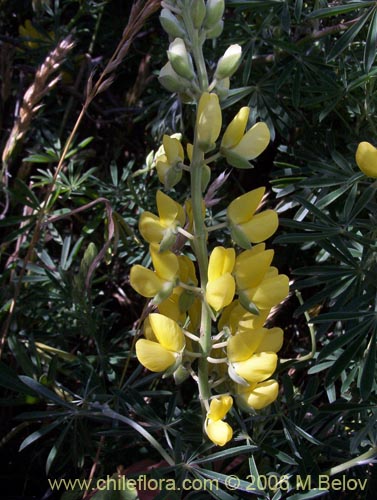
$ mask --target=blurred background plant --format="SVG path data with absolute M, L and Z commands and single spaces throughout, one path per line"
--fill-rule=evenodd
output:
M 366 491 L 351 492 L 353 498 L 365 498 L 375 490 L 376 476 L 372 461 L 376 450 L 376 183 L 359 171 L 353 158 L 359 141 L 376 143 L 376 83 L 377 7 L 375 1 L 226 0 L 223 37 L 207 45 L 207 62 L 212 69 L 229 44 L 242 44 L 243 58 L 227 103 L 252 107 L 250 123 L 260 120 L 268 123 L 274 142 L 256 162 L 254 170 L 232 170 L 220 191 L 219 207 L 225 206 L 237 195 L 271 181 L 270 205 L 277 206 L 282 218 L 277 240 L 278 267 L 295 278 L 290 299 L 276 311 L 279 325 L 285 325 L 285 343 L 279 373 L 284 389 L 273 407 L 245 418 L 234 412 L 231 416 L 242 430 L 231 445 L 220 452 L 212 445 L 203 442 L 197 406 L 189 380 L 177 388 L 169 381 L 144 372 L 135 361 L 133 346 L 144 304 L 129 285 L 128 275 L 131 264 L 148 265 L 147 249 L 136 232 L 138 215 L 145 210 L 155 211 L 156 177 L 149 152 L 158 149 L 163 133 L 172 133 L 190 123 L 191 109 L 163 90 L 155 77 L 166 61 L 167 39 L 154 12 L 158 2 L 135 2 L 138 8 L 155 5 L 140 19 L 129 1 L 12 1 L 0 2 L 1 140 L 3 152 L 1 203 L 1 293 L 2 357 L 0 366 L 2 478 L 8 497 L 61 498 L 63 492 L 51 493 L 46 478 L 98 478 L 118 472 L 132 478 L 146 472 L 150 477 L 173 477 L 179 486 L 184 477 L 217 479 L 222 485 L 230 473 L 245 479 L 238 491 L 186 492 L 186 498 L 249 498 L 251 475 L 290 475 L 312 475 L 314 485 L 319 474 L 346 474 L 350 478 L 368 478 Z M 47 76 L 40 94 L 30 90 L 47 58 L 67 37 L 74 42 Z M 89 104 L 67 150 L 67 141 L 83 108 L 92 74 L 94 87 L 106 67 L 110 78 Z M 292 487 L 256 491 L 257 498 L 311 498 L 326 491 L 298 492 Z M 107 66 L 129 22 L 128 45 L 112 68 Z M 149 498 L 182 498 L 180 492 L 160 491 Z M 213 179 L 225 169 L 219 162 L 213 170 Z M 29 116 L 20 134 L 22 110 Z M 174 198 L 185 200 L 184 185 Z M 329 498 L 339 498 L 339 492 L 329 492 Z M 68 498 L 82 498 L 79 490 Z M 96 490 L 86 497 L 100 497 Z

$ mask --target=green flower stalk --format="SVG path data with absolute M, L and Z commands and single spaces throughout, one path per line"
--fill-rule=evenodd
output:
M 155 156 L 154 163 L 159 179 L 168 190 L 177 185 L 184 175 L 190 175 L 190 193 L 184 207 L 159 189 L 156 198 L 158 216 L 148 211 L 140 215 L 139 228 L 141 235 L 148 242 L 154 271 L 139 265 L 131 267 L 130 284 L 140 294 L 152 300 L 158 311 L 149 315 L 144 324 L 144 338 L 136 341 L 136 355 L 143 366 L 152 371 L 172 375 L 178 384 L 191 374 L 198 385 L 199 400 L 203 411 L 203 428 L 206 436 L 216 445 L 223 446 L 233 438 L 233 429 L 225 420 L 232 414 L 233 400 L 242 411 L 262 410 L 278 397 L 278 383 L 272 378 L 278 363 L 278 352 L 283 342 L 283 331 L 279 328 L 268 328 L 264 326 L 271 310 L 285 298 L 289 290 L 288 277 L 280 274 L 272 264 L 274 252 L 266 248 L 264 241 L 274 234 L 278 226 L 278 216 L 274 210 L 259 210 L 266 190 L 263 186 L 240 196 L 228 205 L 225 222 L 216 230 L 226 228 L 236 247 L 211 246 L 207 224 L 204 192 L 210 180 L 211 172 L 209 164 L 219 158 L 235 168 L 250 168 L 249 161 L 261 154 L 268 145 L 270 138 L 268 126 L 260 121 L 247 130 L 250 109 L 243 106 L 222 133 L 221 99 L 226 100 L 230 79 L 240 63 L 242 52 L 240 45 L 231 45 L 219 60 L 212 75 L 208 75 L 203 52 L 204 43 L 222 31 L 224 0 L 171 0 L 162 3 L 161 24 L 172 39 L 167 53 L 169 61 L 160 72 L 160 81 L 169 91 L 181 93 L 186 103 L 188 97 L 196 108 L 195 128 L 192 140 L 185 144 L 178 135 L 163 136 L 163 144 Z

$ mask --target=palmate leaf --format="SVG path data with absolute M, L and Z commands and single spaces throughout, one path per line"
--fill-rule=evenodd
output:
M 357 35 L 361 30 L 371 14 L 371 11 L 364 14 L 360 19 L 339 38 L 330 51 L 327 57 L 327 61 L 330 61 L 334 59 L 346 49 L 350 45 Z
M 322 348 L 318 355 L 317 362 L 325 359 L 335 351 L 339 349 L 349 342 L 353 340 L 358 337 L 364 338 L 368 332 L 374 322 L 374 318 L 370 318 L 368 319 L 364 319 L 359 323 L 352 327 L 348 329 L 345 333 L 331 341 Z
M 348 346 L 348 347 L 338 358 L 330 369 L 327 375 L 326 380 L 326 386 L 331 385 L 341 374 L 345 370 L 350 366 L 352 360 L 358 359 L 360 352 L 363 348 L 363 344 L 357 339 Z
M 376 5 L 374 1 L 364 2 L 355 2 L 349 3 L 345 5 L 335 5 L 330 7 L 318 9 L 315 10 L 307 16 L 307 19 L 312 19 L 330 17 L 354 11 L 363 8 L 364 8 Z

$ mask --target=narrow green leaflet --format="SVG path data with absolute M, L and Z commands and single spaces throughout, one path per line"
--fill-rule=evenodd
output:
M 377 9 L 375 8 L 369 27 L 366 42 L 364 54 L 364 63 L 365 70 L 368 74 L 374 62 L 376 57 L 377 43 Z

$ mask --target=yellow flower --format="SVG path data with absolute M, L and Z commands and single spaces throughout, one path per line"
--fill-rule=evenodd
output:
M 208 274 L 208 282 L 206 288 L 206 299 L 209 305 L 216 311 L 218 311 L 232 302 L 235 291 L 235 282 L 233 276 L 231 275 L 235 262 L 235 253 L 234 249 L 226 249 L 223 247 L 216 247 L 211 254 L 209 261 Z
M 223 446 L 232 439 L 233 431 L 229 424 L 222 421 L 231 408 L 233 403 L 233 400 L 231 396 L 219 396 L 219 397 L 212 399 L 205 423 L 205 430 L 210 440 L 216 445 Z
M 19 26 L 19 35 L 27 40 L 23 44 L 32 49 L 38 48 L 41 44 L 46 43 L 51 43 L 54 38 L 54 32 L 51 31 L 46 34 L 37 30 L 30 20 L 26 20 L 24 24 Z
M 273 256 L 273 250 L 265 250 L 265 244 L 259 244 L 249 250 L 244 251 L 237 257 L 235 265 L 235 274 L 240 303 L 249 310 L 252 303 L 260 310 L 264 310 L 269 309 L 281 302 L 288 294 L 289 290 L 289 281 L 287 276 L 278 274 L 278 270 L 274 267 L 270 266 Z
M 269 143 L 270 139 L 270 133 L 267 125 L 263 122 L 258 122 L 244 134 L 250 111 L 250 107 L 242 107 L 226 129 L 221 144 L 221 152 L 226 158 L 230 165 L 241 168 L 246 168 L 249 166 L 248 161 L 257 157 L 265 150 Z
M 257 384 L 252 384 L 247 387 L 237 384 L 237 404 L 243 409 L 247 411 L 251 408 L 255 410 L 260 410 L 267 406 L 276 400 L 279 388 L 278 384 L 275 380 L 271 379 Z
M 131 268 L 130 277 L 130 285 L 141 295 L 148 298 L 154 297 L 155 303 L 159 303 L 166 299 L 172 292 L 177 280 L 179 268 L 178 257 L 170 251 L 159 252 L 159 246 L 155 243 L 150 244 L 150 252 L 155 272 L 140 265 L 135 265 Z
M 185 322 L 187 311 L 191 308 L 195 300 L 195 296 L 191 291 L 184 289 L 180 286 L 176 286 L 173 290 L 172 294 L 157 306 L 160 313 L 182 324 Z M 179 271 L 178 273 L 180 281 L 188 285 L 197 286 L 197 281 L 194 264 L 187 256 L 181 255 L 183 256 L 178 256 Z
M 361 171 L 367 176 L 373 178 L 377 178 L 377 149 L 371 144 L 367 142 L 361 142 L 358 146 L 356 153 L 356 162 Z
M 196 129 L 198 144 L 201 150 L 205 152 L 212 150 L 215 146 L 215 143 L 220 133 L 222 122 L 221 108 L 220 107 L 218 96 L 213 93 L 211 94 L 206 92 L 202 94 L 198 104 L 196 124 Z
M 227 215 L 233 238 L 241 247 L 246 248 L 250 246 L 249 242 L 254 243 L 259 243 L 265 240 L 274 234 L 278 226 L 278 218 L 277 213 L 273 210 L 266 210 L 256 214 L 255 213 L 265 193 L 265 187 L 261 187 L 240 196 L 231 202 L 227 210 Z
M 163 372 L 179 363 L 185 344 L 185 338 L 182 330 L 175 321 L 160 314 L 154 313 L 148 316 L 149 326 L 148 335 L 148 339 L 139 339 L 136 343 L 135 347 L 137 357 L 141 364 L 149 370 L 155 372 Z
M 231 376 L 235 373 L 238 376 L 232 378 L 241 377 L 252 385 L 263 381 L 270 377 L 275 371 L 277 364 L 277 357 L 276 352 L 281 348 L 283 340 L 283 331 L 279 328 L 274 328 L 270 330 L 263 328 L 244 330 L 229 338 L 227 348 L 227 354 L 230 364 L 229 372 Z
M 149 243 L 158 243 L 165 242 L 159 250 L 164 250 L 170 247 L 175 242 L 176 236 L 176 230 L 177 226 L 183 226 L 185 222 L 185 215 L 183 207 L 161 191 L 157 191 L 156 200 L 159 217 L 148 211 L 143 212 L 140 217 L 139 224 L 139 230 L 144 239 Z
M 179 182 L 182 176 L 182 170 L 180 166 L 184 160 L 184 151 L 182 146 L 177 137 L 177 133 L 172 136 L 164 135 L 162 148 L 158 150 L 155 156 L 157 174 L 161 183 L 162 183 L 169 189 Z

